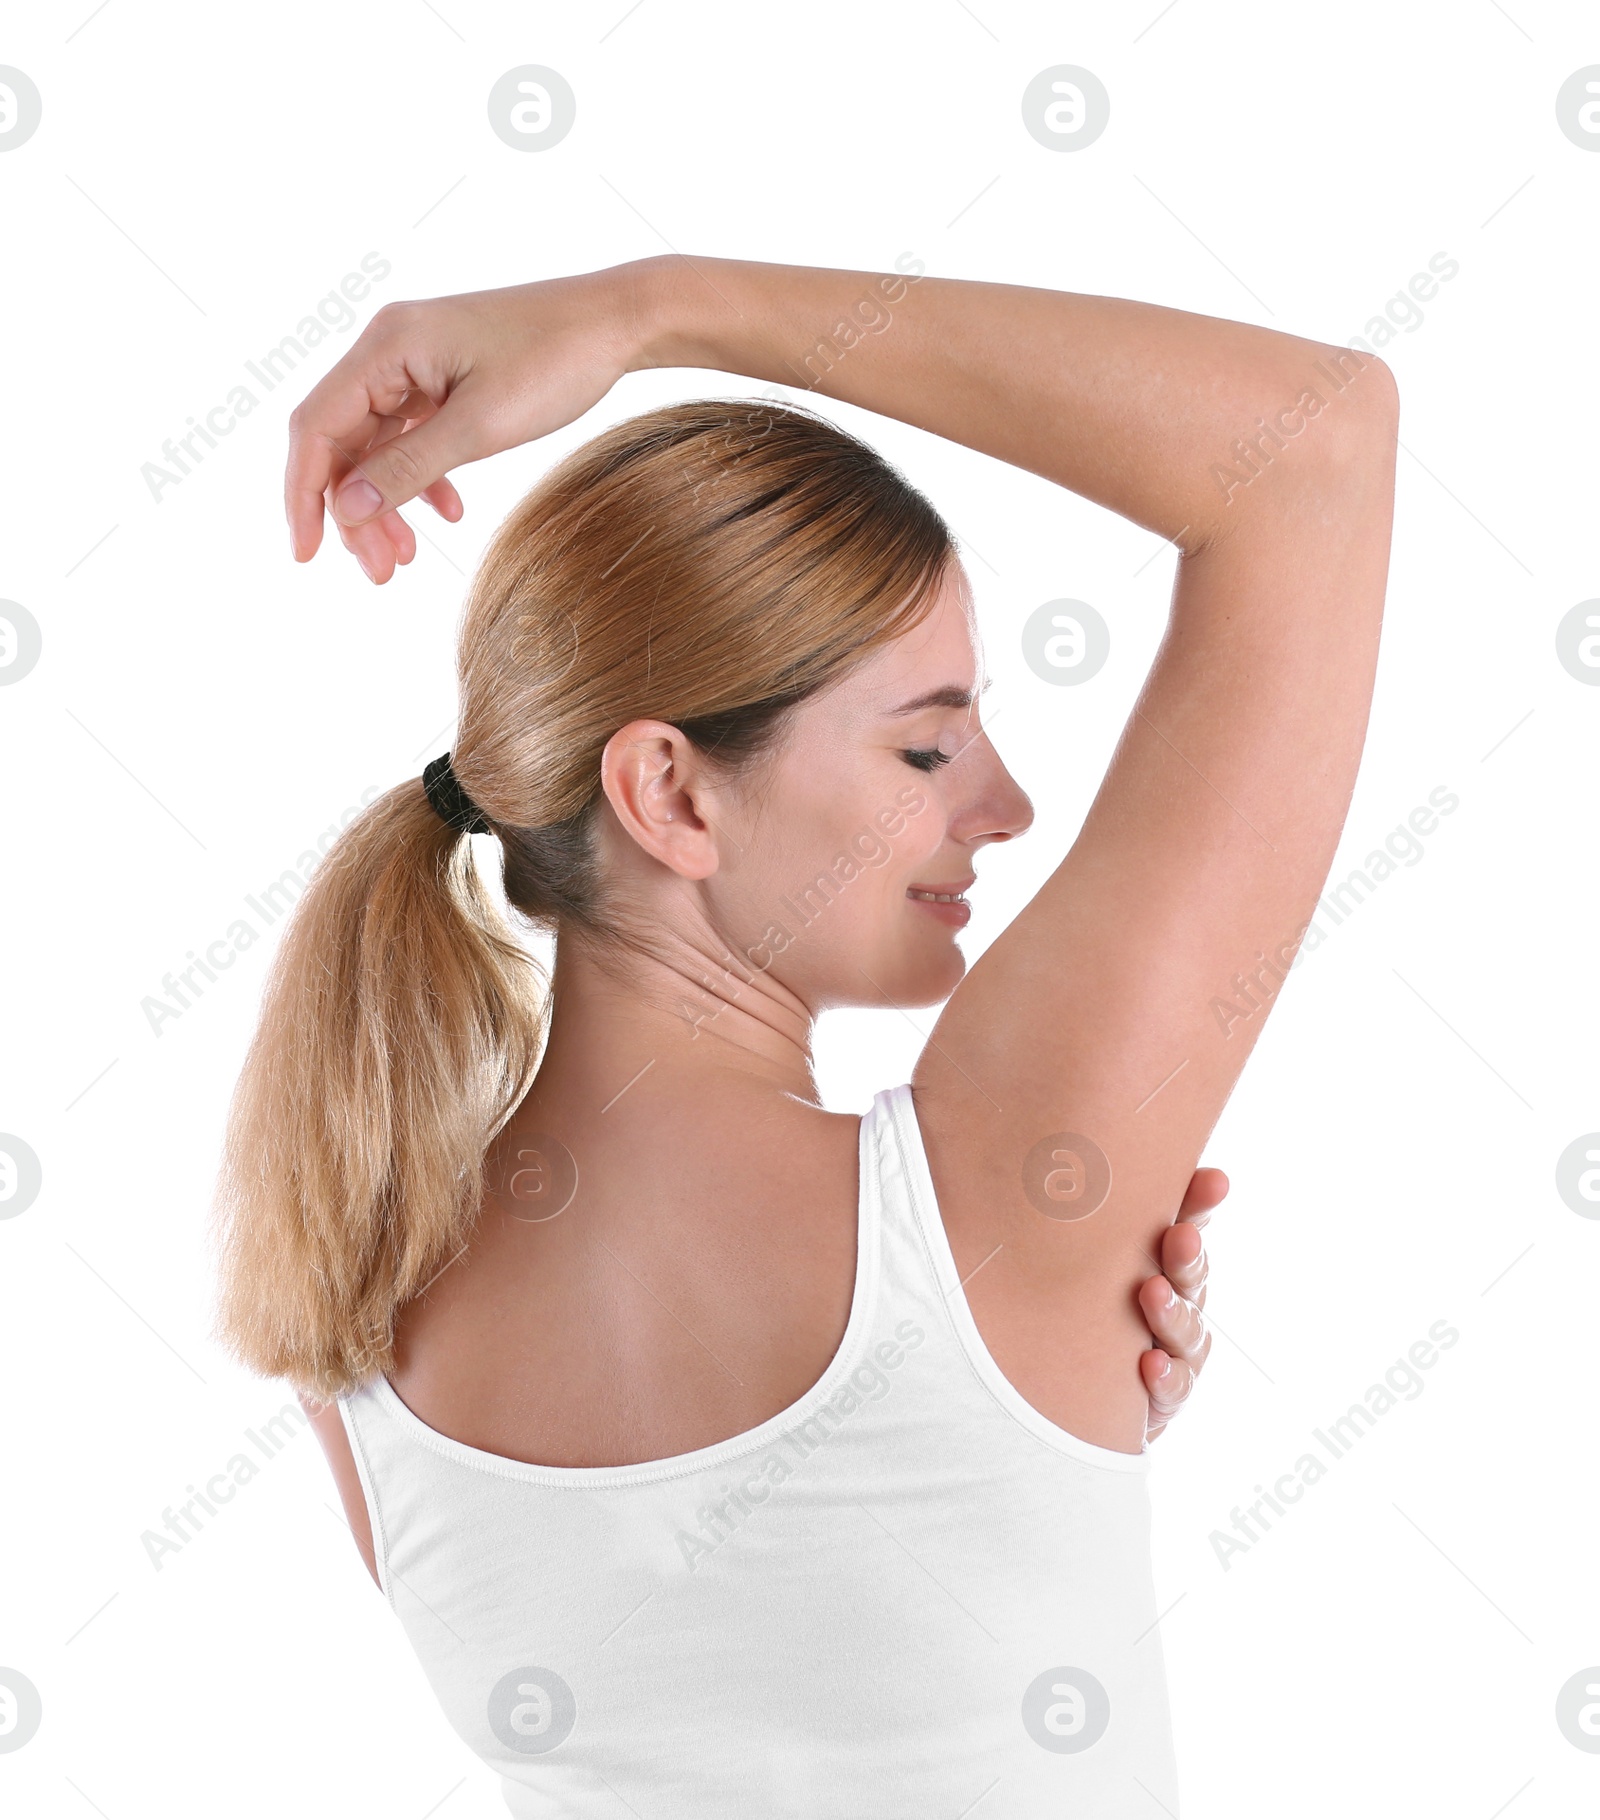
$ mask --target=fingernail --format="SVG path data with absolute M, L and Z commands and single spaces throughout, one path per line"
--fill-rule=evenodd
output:
M 361 522 L 373 515 L 383 503 L 377 489 L 364 479 L 358 478 L 346 484 L 336 495 L 339 516 L 342 522 L 349 523 Z
M 1170 1357 L 1165 1357 L 1160 1370 L 1158 1373 L 1158 1379 L 1163 1380 L 1171 1373 L 1172 1361 Z
M 1163 1307 L 1170 1310 L 1175 1305 L 1178 1298 L 1172 1285 L 1169 1281 L 1166 1286 L 1166 1294 Z

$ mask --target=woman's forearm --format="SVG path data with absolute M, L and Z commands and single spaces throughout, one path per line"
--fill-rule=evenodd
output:
M 1137 301 L 996 283 L 669 255 L 628 267 L 634 287 L 637 354 L 629 366 L 700 366 L 807 389 L 904 421 L 1048 478 L 1191 550 L 1211 542 L 1272 496 L 1278 476 L 1307 472 L 1310 461 L 1348 443 L 1340 428 L 1363 417 L 1362 403 L 1382 391 L 1381 379 L 1362 380 L 1363 369 L 1381 364 L 1350 350 L 1263 328 Z

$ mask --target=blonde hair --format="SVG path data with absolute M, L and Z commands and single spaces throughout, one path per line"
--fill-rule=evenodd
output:
M 720 765 L 736 767 L 770 749 L 789 710 L 926 613 L 954 543 L 930 502 L 874 450 L 812 411 L 761 400 L 682 402 L 620 422 L 567 455 L 532 488 L 497 532 L 468 591 L 458 645 L 460 712 L 452 768 L 499 840 L 509 923 L 479 871 L 472 843 L 438 819 L 417 776 L 381 796 L 343 831 L 294 907 L 265 986 L 260 1018 L 230 1105 L 214 1212 L 221 1283 L 217 1337 L 248 1368 L 328 1399 L 392 1368 L 395 1317 L 467 1244 L 483 1198 L 485 1153 L 535 1079 L 549 1008 L 547 975 L 516 929 L 614 934 L 591 842 L 603 747 L 618 727 L 643 716 L 673 724 Z

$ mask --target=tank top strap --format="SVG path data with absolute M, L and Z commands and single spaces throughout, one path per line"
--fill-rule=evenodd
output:
M 959 1293 L 932 1190 L 931 1179 L 913 1104 L 911 1085 L 905 1083 L 876 1093 L 866 1124 L 863 1162 L 870 1155 L 874 1178 L 873 1210 L 881 1296 L 887 1305 L 930 1310 L 947 1326 L 951 1292 Z M 867 1198 L 863 1197 L 863 1218 L 867 1218 Z
M 951 1384 L 958 1377 L 976 1383 L 991 1406 L 1054 1451 L 1116 1474 L 1142 1474 L 1149 1464 L 1148 1444 L 1137 1454 L 1108 1449 L 1062 1429 L 1028 1402 L 1004 1374 L 978 1330 L 942 1217 L 910 1085 L 905 1083 L 876 1095 L 871 1116 L 885 1313 L 906 1315 L 925 1310 L 937 1341 L 926 1354 L 930 1368 L 936 1360 Z

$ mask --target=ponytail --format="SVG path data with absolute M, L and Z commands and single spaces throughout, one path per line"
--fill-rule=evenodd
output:
M 417 778 L 386 793 L 343 831 L 296 904 L 266 984 L 261 1016 L 229 1109 L 216 1207 L 222 1274 L 219 1337 L 244 1366 L 326 1399 L 392 1367 L 395 1314 L 465 1247 L 480 1204 L 485 1150 L 528 1089 L 537 1067 L 549 1006 L 544 969 L 516 939 L 478 872 L 471 841 L 440 821 Z

